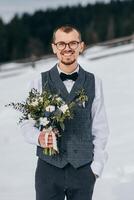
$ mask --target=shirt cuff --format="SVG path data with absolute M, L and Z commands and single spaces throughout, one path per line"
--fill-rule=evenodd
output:
M 91 164 L 91 168 L 94 174 L 95 174 L 100 177 L 101 177 L 104 166 L 103 164 L 93 161 Z
M 37 146 L 40 146 L 38 138 L 39 138 L 40 132 L 38 132 L 35 136 L 35 141 Z

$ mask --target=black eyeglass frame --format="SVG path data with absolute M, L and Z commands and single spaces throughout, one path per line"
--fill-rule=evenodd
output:
M 56 43 L 52 43 L 57 47 L 57 49 L 62 51 L 63 50 L 65 49 L 67 45 L 68 45 L 71 50 L 75 50 L 79 47 L 78 46 L 82 41 L 71 41 L 68 43 L 62 42 L 64 41 L 60 41 Z M 57 45 L 58 44 L 60 43 L 64 43 L 65 47 L 63 49 L 59 49 Z M 77 44 L 77 47 L 75 48 L 71 48 L 70 43 L 73 43 L 71 42 L 76 42 Z

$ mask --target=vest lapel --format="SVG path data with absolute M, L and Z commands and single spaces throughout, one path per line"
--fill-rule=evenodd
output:
M 69 94 L 65 86 L 60 77 L 57 67 L 57 65 L 55 65 L 50 71 L 50 78 L 52 82 L 53 86 L 54 87 L 55 87 L 58 92 L 58 94 L 62 96 L 62 97 L 66 102 L 70 102 L 71 101 L 75 98 L 76 94 L 79 90 L 83 88 L 83 85 L 85 81 L 85 72 L 80 66 L 79 69 L 79 73 L 78 77 L 73 86 Z
M 69 102 L 73 100 L 77 94 L 76 94 L 81 88 L 82 90 L 85 80 L 85 72 L 82 68 L 82 67 L 79 66 L 79 72 L 78 77 L 73 86 L 67 98 L 67 102 Z
M 68 94 L 69 94 L 65 86 L 60 77 L 57 67 L 57 65 L 55 65 L 50 71 L 50 79 L 52 83 L 52 86 L 58 91 L 58 95 L 62 95 L 60 96 L 66 101 Z

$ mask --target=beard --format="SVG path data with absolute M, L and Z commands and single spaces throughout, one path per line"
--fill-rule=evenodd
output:
M 76 61 L 75 57 L 74 59 L 71 59 L 72 54 L 75 53 L 73 50 L 70 50 L 66 51 L 62 51 L 61 54 L 63 57 L 61 60 L 61 63 L 65 65 L 71 65 L 76 62 Z M 70 57 L 66 57 L 64 60 L 64 54 L 67 54 L 65 53 L 70 53 L 71 54 Z
M 61 63 L 65 65 L 71 65 L 76 62 L 76 59 L 72 60 L 71 62 L 71 60 L 67 61 L 61 60 Z

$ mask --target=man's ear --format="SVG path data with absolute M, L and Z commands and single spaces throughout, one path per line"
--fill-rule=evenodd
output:
M 80 45 L 81 45 L 80 54 L 83 53 L 84 49 L 85 51 L 86 46 L 84 42 L 82 41 Z
M 85 49 L 85 43 L 83 42 L 82 41 L 80 45 L 81 45 L 80 53 L 82 53 Z
M 52 43 L 51 46 L 54 54 L 56 54 L 57 53 L 55 45 Z

